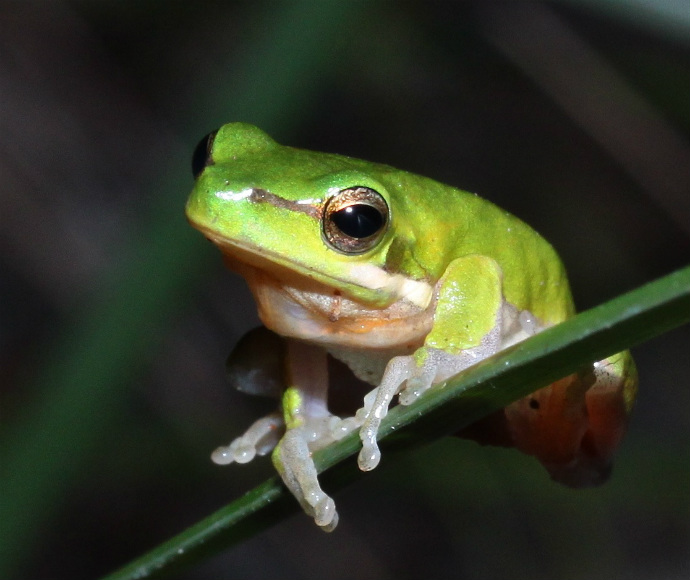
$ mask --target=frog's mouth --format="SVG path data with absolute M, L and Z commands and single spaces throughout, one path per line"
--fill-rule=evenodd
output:
M 247 242 L 231 240 L 200 224 L 193 222 L 190 223 L 221 250 L 229 267 L 234 270 L 242 271 L 242 264 L 272 273 L 289 284 L 298 287 L 304 285 L 305 281 L 312 281 L 334 290 L 338 290 L 351 299 L 371 307 L 384 308 L 399 300 L 404 300 L 421 309 L 427 308 L 433 297 L 433 286 L 426 281 L 413 280 L 400 274 L 392 274 L 375 265 L 361 262 L 351 264 L 347 270 L 348 276 L 337 277 L 321 271 L 316 268 Z
M 212 232 L 207 236 L 221 251 L 227 266 L 245 279 L 253 295 L 258 308 L 259 317 L 265 326 L 282 336 L 314 341 L 334 348 L 373 349 L 399 348 L 403 345 L 417 344 L 429 332 L 433 318 L 433 308 L 421 307 L 410 301 L 379 291 L 386 300 L 366 300 L 356 294 L 359 288 L 347 280 L 333 278 L 303 268 L 293 262 L 264 249 L 233 240 L 228 240 Z

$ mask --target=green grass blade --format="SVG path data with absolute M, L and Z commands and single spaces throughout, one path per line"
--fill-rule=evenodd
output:
M 583 366 L 651 338 L 690 321 L 690 266 L 581 314 L 569 321 L 545 331 L 480 363 L 427 393 L 414 404 L 407 407 L 397 406 L 385 417 L 380 430 L 385 463 L 393 450 L 400 452 L 455 432 L 482 417 Z M 128 580 L 157 577 L 200 562 L 207 556 L 250 537 L 298 510 L 297 503 L 289 497 L 277 478 L 273 478 L 103 580 Z M 315 459 L 319 472 L 329 469 L 324 478 L 325 489 L 332 491 L 363 475 L 355 470 L 355 461 L 342 462 L 359 451 L 360 444 L 356 433 L 317 453 Z

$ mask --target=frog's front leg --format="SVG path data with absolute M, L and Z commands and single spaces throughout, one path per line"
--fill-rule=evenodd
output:
M 306 513 L 314 518 L 316 524 L 326 531 L 332 531 L 337 525 L 338 517 L 333 500 L 321 489 L 312 456 L 313 452 L 340 438 L 360 424 L 351 419 L 342 420 L 330 414 L 327 408 L 327 393 L 328 381 L 326 352 L 321 348 L 294 340 L 288 340 L 288 387 L 283 396 L 283 409 L 287 431 L 273 452 L 272 459 L 285 484 L 300 503 Z
M 499 265 L 491 258 L 480 255 L 470 255 L 452 261 L 437 285 L 437 296 L 432 329 L 426 337 L 423 346 L 412 355 L 395 357 L 389 361 L 380 384 L 374 391 L 375 395 L 365 400 L 364 408 L 359 412 L 364 418 L 360 433 L 363 446 L 358 459 L 360 469 L 367 471 L 376 467 L 380 460 L 380 453 L 377 442 L 378 429 L 394 396 L 400 391 L 400 403 L 406 405 L 412 403 L 433 384 L 441 382 L 482 359 L 494 354 L 499 349 L 502 336 L 502 274 Z
M 262 456 L 274 449 L 284 431 L 284 420 L 281 413 L 277 412 L 268 415 L 254 422 L 242 436 L 236 438 L 227 446 L 218 447 L 211 455 L 212 461 L 219 465 L 227 465 L 234 462 L 240 464 L 249 462 L 257 455 Z

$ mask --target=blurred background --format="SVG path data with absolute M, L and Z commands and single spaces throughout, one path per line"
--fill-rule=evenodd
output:
M 554 244 L 567 266 L 579 309 L 588 308 L 687 264 L 690 257 L 690 8 L 686 0 L 456 1 L 185 1 L 97 0 L 5 2 L 0 3 L 0 465 L 0 578 L 29 580 L 95 578 L 117 568 L 234 499 L 273 473 L 268 459 L 222 469 L 209 461 L 210 451 L 235 437 L 266 408 L 266 403 L 229 390 L 224 381 L 224 358 L 241 335 L 259 322 L 243 281 L 223 269 L 217 251 L 186 224 L 182 209 L 192 185 L 190 155 L 200 137 L 228 121 L 254 122 L 283 143 L 389 163 L 483 195 L 528 222 Z M 637 408 L 610 482 L 597 490 L 571 491 L 551 482 L 536 461 L 513 452 L 449 438 L 380 468 L 336 496 L 342 523 L 327 536 L 300 514 L 178 576 L 188 580 L 212 578 L 403 578 L 686 579 L 690 573 L 690 452 L 689 328 L 685 326 L 634 349 L 642 383 Z

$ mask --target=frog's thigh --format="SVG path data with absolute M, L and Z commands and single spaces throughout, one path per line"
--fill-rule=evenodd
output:
M 226 363 L 227 380 L 231 387 L 245 393 L 279 399 L 285 385 L 285 362 L 287 351 L 286 340 L 264 326 L 260 326 L 249 331 L 239 340 L 228 357 Z
M 628 420 L 635 399 L 637 387 L 637 373 L 634 362 L 628 351 L 616 354 L 596 363 L 594 367 L 595 382 L 587 392 L 585 398 L 589 423 L 589 434 L 594 452 L 606 460 L 610 460 L 621 440 L 627 427 Z
M 624 433 L 635 394 L 637 380 L 633 360 L 626 351 L 594 364 L 593 372 L 587 371 L 565 377 L 508 406 L 505 413 L 514 444 L 524 452 L 537 457 L 555 480 L 573 487 L 597 485 L 606 480 L 610 472 L 612 456 Z

